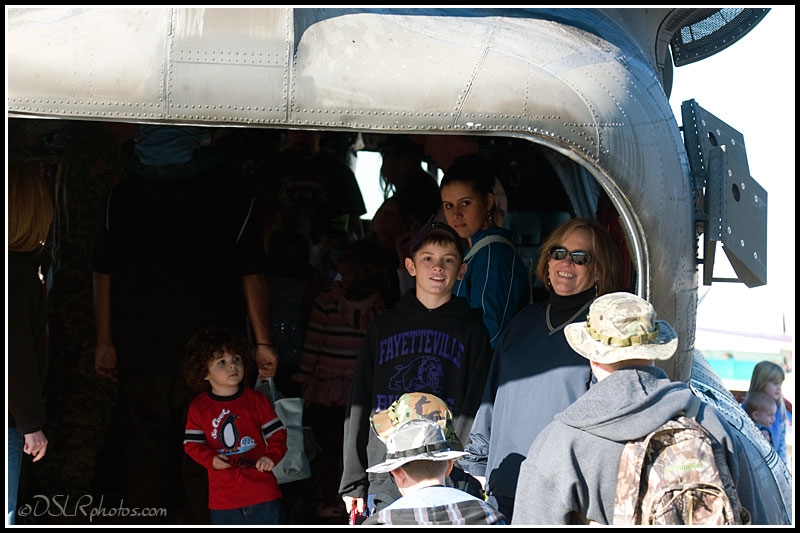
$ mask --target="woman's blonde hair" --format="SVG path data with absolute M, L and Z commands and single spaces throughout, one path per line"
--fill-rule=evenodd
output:
M 778 382 L 782 383 L 785 379 L 785 372 L 781 366 L 771 361 L 765 360 L 756 364 L 753 371 L 748 392 L 764 392 L 767 384 L 771 382 Z
M 8 250 L 16 252 L 28 252 L 35 251 L 43 247 L 46 241 L 53 217 L 54 208 L 49 187 L 42 175 L 38 162 L 25 159 L 19 156 L 10 156 L 8 166 Z
M 581 218 L 572 218 L 562 224 L 552 231 L 540 248 L 535 274 L 549 292 L 550 288 L 549 277 L 549 251 L 551 247 L 560 246 L 575 230 L 582 229 L 590 233 L 591 250 L 586 250 L 592 257 L 593 261 L 589 265 L 595 266 L 597 279 L 597 294 L 601 295 L 621 290 L 622 277 L 619 252 L 614 241 L 605 229 L 596 220 Z

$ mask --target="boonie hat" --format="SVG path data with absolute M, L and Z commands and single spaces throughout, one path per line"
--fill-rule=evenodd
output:
M 442 461 L 464 457 L 468 452 L 451 450 L 450 446 L 441 427 L 436 422 L 422 418 L 410 420 L 400 425 L 388 438 L 386 443 L 387 451 L 384 461 L 367 469 L 368 473 L 387 473 L 410 462 L 419 460 Z
M 372 414 L 370 420 L 372 427 L 381 441 L 386 443 L 388 438 L 396 429 L 400 425 L 408 420 L 424 418 L 436 422 L 442 429 L 451 448 L 459 451 L 463 450 L 463 446 L 454 429 L 453 415 L 445 402 L 437 396 L 423 392 L 413 392 L 404 394 L 394 401 L 389 408 Z
M 615 292 L 598 297 L 590 307 L 587 321 L 567 325 L 564 330 L 567 341 L 576 352 L 589 360 L 604 364 L 634 359 L 655 360 L 665 360 L 671 358 L 677 349 L 678 341 L 675 331 L 666 321 L 656 319 L 656 311 L 649 302 L 631 293 L 623 292 Z
M 450 240 L 455 243 L 462 258 L 465 252 L 465 242 L 451 226 L 443 222 L 429 222 L 421 227 L 411 240 L 410 249 L 411 255 L 415 252 L 431 237 L 436 237 L 441 239 Z

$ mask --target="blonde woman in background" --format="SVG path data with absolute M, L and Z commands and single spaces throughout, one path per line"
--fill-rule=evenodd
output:
M 11 156 L 8 169 L 8 257 L 7 285 L 8 307 L 8 350 L 7 354 L 8 430 L 7 439 L 8 471 L 8 504 L 7 525 L 15 525 L 15 520 L 23 454 L 29 454 L 35 463 L 45 457 L 48 441 L 43 431 L 45 420 L 44 384 L 47 365 L 47 310 L 46 293 L 42 268 L 45 244 L 53 217 L 52 197 L 38 163 Z
M 792 422 L 791 413 L 787 411 L 781 387 L 785 379 L 785 372 L 781 366 L 773 362 L 764 360 L 760 362 L 754 367 L 747 396 L 755 392 L 764 392 L 774 400 L 777 406 L 777 410 L 772 424 L 769 429 L 772 436 L 772 444 L 781 459 L 789 466 L 786 441 L 787 428 Z M 748 401 L 746 396 L 742 406 Z

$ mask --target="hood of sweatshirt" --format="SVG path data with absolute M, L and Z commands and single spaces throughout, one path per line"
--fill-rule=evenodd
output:
M 569 407 L 554 418 L 567 425 L 596 435 L 609 440 L 624 442 L 642 437 L 659 426 L 665 421 L 686 410 L 690 405 L 694 396 L 684 382 L 671 382 L 664 371 L 657 367 L 631 367 L 615 371 L 604 380 L 591 386 L 589 390 Z

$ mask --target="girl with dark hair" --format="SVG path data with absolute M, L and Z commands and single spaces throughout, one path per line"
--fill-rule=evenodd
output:
M 489 331 L 491 346 L 495 348 L 501 334 L 510 323 L 512 318 L 530 301 L 531 287 L 527 268 L 513 245 L 510 231 L 498 225 L 495 220 L 496 207 L 494 190 L 495 182 L 494 168 L 490 162 L 478 154 L 467 154 L 456 159 L 444 175 L 440 187 L 443 210 L 447 222 L 470 245 L 464 259 L 468 266 L 465 276 L 457 282 L 453 290 L 454 295 L 466 298 L 470 306 L 482 310 L 484 323 Z

